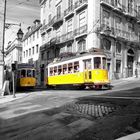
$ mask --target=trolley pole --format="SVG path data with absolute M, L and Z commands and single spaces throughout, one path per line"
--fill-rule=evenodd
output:
M 16 98 L 15 93 L 15 77 L 16 65 L 16 61 L 14 64 L 13 62 L 11 66 L 12 68 L 12 77 L 13 89 L 13 98 Z

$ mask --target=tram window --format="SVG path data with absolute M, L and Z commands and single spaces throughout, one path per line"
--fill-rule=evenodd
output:
M 89 60 L 84 60 L 84 68 L 87 69 L 91 69 L 91 59 L 87 59 Z
M 78 62 L 74 62 L 74 72 L 79 72 L 79 62 L 77 61 Z
M 62 65 L 58 66 L 58 75 L 62 74 L 62 66 L 60 66 Z
M 53 74 L 53 68 L 51 66 L 50 71 L 50 76 L 54 75 Z
M 27 77 L 32 77 L 32 70 L 27 70 Z
M 26 77 L 26 70 L 21 70 L 21 78 L 24 77 Z
M 54 75 L 58 75 L 57 68 L 57 66 L 55 66 L 54 69 Z
M 99 57 L 94 57 L 94 69 L 101 69 L 101 58 Z
M 69 63 L 68 66 L 68 73 L 73 73 L 73 63 Z
M 104 56 L 102 60 L 103 62 L 103 69 L 106 69 L 107 64 L 106 59 Z
M 63 67 L 63 74 L 67 74 L 68 73 L 67 64 L 64 64 Z

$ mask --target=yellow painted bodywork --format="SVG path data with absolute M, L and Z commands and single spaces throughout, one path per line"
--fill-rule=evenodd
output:
M 46 84 L 51 85 L 59 85 L 74 84 L 85 84 L 89 85 L 87 84 L 102 85 L 109 84 L 110 82 L 108 78 L 108 72 L 107 70 L 95 69 L 93 70 L 86 70 L 83 72 L 70 73 L 61 75 L 49 76 L 48 79 L 46 77 Z
M 20 78 L 19 83 L 20 81 L 19 86 L 22 87 L 34 87 L 36 84 L 36 78 L 30 77 L 23 77 L 25 78 Z

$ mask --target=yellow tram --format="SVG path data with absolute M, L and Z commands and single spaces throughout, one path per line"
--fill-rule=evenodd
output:
M 22 63 L 23 64 L 18 64 L 17 67 L 16 82 L 17 89 L 24 88 L 32 88 L 36 86 L 36 82 L 35 71 L 34 65 L 30 64 Z
M 82 87 L 84 88 L 86 86 L 98 88 L 102 88 L 102 86 L 105 86 L 110 87 L 110 81 L 108 77 L 107 62 L 106 56 L 104 53 L 100 52 L 96 52 L 92 53 L 87 53 L 77 56 L 63 60 L 52 63 L 49 64 L 47 68 L 48 70 L 48 76 L 46 79 L 46 85 L 51 86 L 73 85 L 74 86 Z

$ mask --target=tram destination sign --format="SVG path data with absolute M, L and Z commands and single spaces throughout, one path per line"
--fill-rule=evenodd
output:
M 18 64 L 17 67 L 18 69 L 25 68 L 34 68 L 34 64 L 20 63 L 22 64 Z

